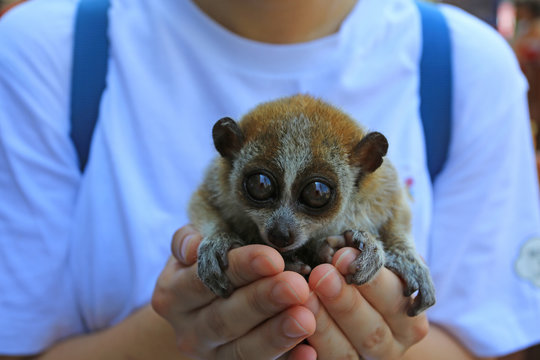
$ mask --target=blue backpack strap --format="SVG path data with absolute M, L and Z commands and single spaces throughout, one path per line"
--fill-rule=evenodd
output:
M 107 69 L 109 44 L 107 34 L 109 0 L 79 0 L 75 21 L 74 34 L 73 58 L 71 86 L 71 106 L 70 111 L 71 131 L 70 135 L 77 151 L 81 172 L 84 172 L 88 157 L 93 132 L 98 116 L 101 96 L 105 88 Z
M 420 113 L 423 124 L 426 148 L 427 163 L 432 183 L 443 167 L 446 160 L 450 143 L 452 122 L 452 73 L 451 42 L 449 29 L 446 20 L 437 5 L 421 1 L 416 2 L 421 15 L 423 44 L 420 66 Z

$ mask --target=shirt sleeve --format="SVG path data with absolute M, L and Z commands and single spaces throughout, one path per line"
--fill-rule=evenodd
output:
M 428 314 L 431 321 L 445 328 L 479 356 L 494 356 L 506 354 L 529 346 L 540 341 L 540 304 L 539 272 L 532 274 L 533 269 L 518 272 L 518 264 L 523 263 L 523 250 L 539 237 L 540 223 L 538 185 L 526 97 L 527 85 L 511 50 L 504 40 L 486 25 L 452 7 L 445 7 L 453 41 L 454 87 L 454 114 L 452 140 L 446 165 L 434 185 L 434 208 L 428 260 L 436 286 L 437 303 Z M 535 261 L 540 264 L 540 251 L 536 252 Z
M 65 336 L 80 332 L 81 326 L 67 264 L 71 218 L 81 176 L 78 170 L 75 150 L 69 139 L 68 102 L 69 77 L 71 64 L 72 25 L 75 1 L 57 0 L 53 1 L 31 1 L 15 7 L 0 20 L 0 354 L 30 354 L 39 352 Z

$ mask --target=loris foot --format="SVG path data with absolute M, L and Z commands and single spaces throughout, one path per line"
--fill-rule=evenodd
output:
M 360 254 L 356 258 L 349 266 L 349 274 L 345 276 L 347 283 L 353 283 L 357 285 L 361 285 L 369 281 L 385 263 L 385 255 L 382 247 L 379 241 L 371 234 L 365 231 L 357 231 L 347 230 L 343 235 L 345 241 L 345 245 L 360 250 Z
M 419 314 L 431 306 L 435 304 L 435 290 L 428 268 L 416 253 L 412 251 L 389 249 L 386 255 L 386 266 L 400 277 L 404 283 L 404 296 L 408 297 L 418 291 L 414 299 L 409 305 L 407 309 L 407 314 L 412 317 Z
M 225 273 L 228 267 L 228 252 L 234 248 L 242 245 L 240 241 L 234 235 L 222 233 L 211 237 L 204 238 L 199 247 L 198 252 L 198 274 L 201 281 L 217 295 L 221 297 L 227 297 L 231 295 L 234 289 L 232 283 Z

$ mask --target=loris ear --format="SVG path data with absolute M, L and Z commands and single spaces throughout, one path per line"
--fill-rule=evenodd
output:
M 216 122 L 213 128 L 212 134 L 215 146 L 218 152 L 225 158 L 232 160 L 240 150 L 242 148 L 244 141 L 243 133 L 237 123 L 232 119 L 228 117 L 224 117 Z
M 363 138 L 360 141 L 353 150 L 351 156 L 351 162 L 352 164 L 361 168 L 362 172 L 367 173 L 371 173 L 381 166 L 383 162 L 383 158 L 386 154 L 388 149 L 388 142 L 384 135 L 378 132 L 370 132 Z

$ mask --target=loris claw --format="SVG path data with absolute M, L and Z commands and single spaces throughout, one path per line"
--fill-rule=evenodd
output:
M 366 283 L 383 264 L 400 276 L 405 282 L 404 296 L 409 296 L 418 289 L 418 293 L 408 312 L 412 317 L 435 302 L 433 286 L 426 267 L 415 253 L 411 233 L 411 218 L 407 197 L 394 168 L 388 160 L 383 160 L 388 148 L 387 138 L 377 132 L 369 132 L 343 112 L 324 102 L 305 95 L 299 95 L 261 104 L 237 122 L 225 117 L 215 124 L 212 133 L 215 146 L 220 155 L 210 166 L 203 183 L 194 195 L 190 204 L 190 219 L 204 236 L 199 252 L 198 272 L 201 279 L 219 296 L 228 296 L 232 289 L 225 272 L 227 253 L 231 247 L 230 239 L 239 244 L 260 243 L 270 245 L 283 254 L 287 267 L 305 275 L 320 262 L 329 262 L 337 249 L 345 245 L 357 247 L 361 252 L 351 265 L 349 280 L 357 284 Z M 342 234 L 343 241 L 334 234 Z
M 369 281 L 385 263 L 385 255 L 382 247 L 382 243 L 374 238 L 374 236 L 365 231 L 355 231 L 349 230 L 344 233 L 344 235 L 346 246 L 353 247 L 360 251 L 359 255 L 353 261 L 349 267 L 349 274 L 346 275 L 346 282 L 361 285 Z

